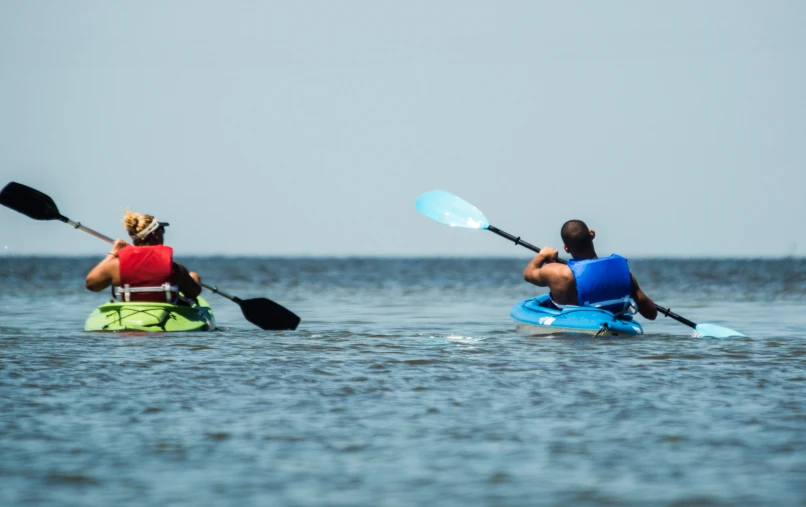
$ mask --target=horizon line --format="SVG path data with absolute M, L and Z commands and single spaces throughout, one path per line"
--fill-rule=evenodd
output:
M 334 259 L 411 260 L 457 259 L 464 260 L 523 260 L 529 256 L 473 255 L 467 255 L 415 254 L 411 255 L 383 254 L 333 254 L 329 255 L 313 254 L 258 254 L 218 253 L 204 254 L 192 253 L 190 254 L 180 254 L 180 258 L 219 258 L 278 259 L 296 260 L 301 259 L 323 260 Z M 707 255 L 688 256 L 672 255 L 638 255 L 634 256 L 625 256 L 630 260 L 806 260 L 806 255 L 759 255 L 737 256 Z M 37 253 L 12 253 L 6 251 L 0 258 L 88 258 L 97 257 L 101 254 L 80 253 L 72 254 Z

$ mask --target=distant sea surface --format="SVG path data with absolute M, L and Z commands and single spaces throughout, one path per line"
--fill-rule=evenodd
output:
M 82 278 L 99 258 L 6 257 L 0 265 L 0 505 L 175 505 L 806 505 L 806 260 L 632 260 L 631 269 L 650 298 L 695 322 L 710 322 L 745 332 L 747 338 L 693 339 L 689 328 L 668 318 L 641 322 L 647 334 L 636 338 L 528 337 L 517 335 L 508 314 L 513 303 L 543 292 L 521 280 L 526 259 L 372 259 L 178 258 L 207 282 L 242 298 L 267 297 L 296 312 L 303 320 L 297 332 L 263 332 L 245 321 L 238 306 L 217 295 L 207 294 L 221 329 L 210 333 L 144 335 L 83 333 L 85 317 L 110 296 L 85 291 Z

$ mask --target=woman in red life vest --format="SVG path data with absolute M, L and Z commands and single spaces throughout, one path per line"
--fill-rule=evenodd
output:
M 114 296 L 121 301 L 151 301 L 177 303 L 179 291 L 187 298 L 195 298 L 201 293 L 200 278 L 197 273 L 188 271 L 185 267 L 172 260 L 173 249 L 163 245 L 164 228 L 169 223 L 160 223 L 155 217 L 127 211 L 124 217 L 124 225 L 134 245 L 130 246 L 123 240 L 117 239 L 110 253 L 90 271 L 85 280 L 85 286 L 89 290 L 97 293 L 112 285 Z

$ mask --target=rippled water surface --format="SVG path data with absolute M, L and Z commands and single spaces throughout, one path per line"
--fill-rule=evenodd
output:
M 83 276 L 97 259 L 7 258 L 0 258 L 0 505 L 25 505 L 427 505 L 806 505 L 806 268 L 805 260 L 637 260 L 630 263 L 644 290 L 659 303 L 696 322 L 711 322 L 743 331 L 748 338 L 692 339 L 690 329 L 672 320 L 641 321 L 647 335 L 638 338 L 522 337 L 507 316 L 513 303 L 541 292 L 521 281 L 524 259 L 316 259 L 180 258 L 209 282 L 243 298 L 266 296 L 297 312 L 304 321 L 297 332 L 262 332 L 244 320 L 237 305 L 209 295 L 221 329 L 213 333 L 157 335 L 83 333 L 84 318 L 108 296 L 83 291 Z

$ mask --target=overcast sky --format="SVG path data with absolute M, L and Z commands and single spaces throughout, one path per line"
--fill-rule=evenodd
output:
M 530 255 L 490 233 L 451 229 L 428 220 L 414 211 L 414 201 L 424 190 L 446 189 L 477 205 L 494 225 L 538 245 L 560 246 L 559 228 L 569 217 L 585 220 L 596 231 L 599 254 L 616 251 L 629 256 L 806 256 L 806 92 L 806 1 L 466 1 L 151 1 L 2 1 L 0 10 L 0 186 L 13 179 L 53 196 L 63 215 L 113 237 L 123 237 L 122 213 L 127 207 L 171 222 L 166 241 L 183 254 L 305 255 Z M 0 245 L 6 254 L 99 254 L 108 246 L 59 222 L 37 222 L 4 208 L 0 210 Z

